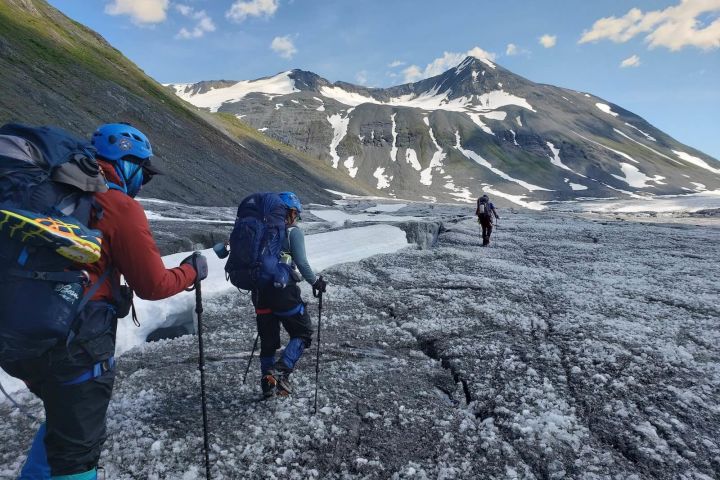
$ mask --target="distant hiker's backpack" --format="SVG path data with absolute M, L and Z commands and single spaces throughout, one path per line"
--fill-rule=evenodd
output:
M 38 357 L 60 342 L 66 342 L 70 338 L 74 321 L 90 294 L 82 295 L 89 279 L 87 273 L 77 268 L 76 262 L 90 263 L 100 257 L 100 233 L 87 228 L 94 206 L 92 192 L 107 191 L 107 186 L 95 158 L 92 146 L 60 129 L 49 127 L 32 128 L 16 124 L 9 124 L 0 128 L 0 362 L 17 361 Z
M 492 213 L 489 202 L 478 202 L 477 209 L 477 214 L 479 218 L 484 219 L 491 219 L 492 217 Z
M 270 286 L 283 287 L 288 284 L 291 272 L 290 267 L 280 261 L 281 252 L 286 239 L 286 226 L 285 221 L 287 208 L 278 195 L 273 193 L 256 193 L 245 198 L 239 205 L 235 225 L 230 237 L 230 254 L 225 267 L 230 282 L 236 287 L 243 290 L 253 290 L 265 288 Z

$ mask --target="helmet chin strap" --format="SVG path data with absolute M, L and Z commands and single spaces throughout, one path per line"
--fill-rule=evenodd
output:
M 122 186 L 108 181 L 109 187 L 113 189 L 121 191 L 129 196 L 134 198 L 138 194 L 140 189 L 139 187 L 136 192 L 131 192 L 128 190 L 128 186 L 132 180 L 138 173 L 142 171 L 142 166 L 138 165 L 136 170 L 129 178 L 125 176 L 124 170 L 117 164 L 119 163 L 114 163 L 114 168 L 121 180 Z

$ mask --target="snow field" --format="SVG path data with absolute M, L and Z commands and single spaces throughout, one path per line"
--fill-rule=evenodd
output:
M 295 83 L 289 76 L 291 72 L 287 71 L 269 78 L 252 81 L 241 81 L 232 86 L 224 88 L 214 88 L 201 94 L 193 94 L 184 91 L 191 84 L 174 84 L 172 85 L 179 97 L 201 108 L 209 108 L 211 112 L 215 112 L 225 103 L 230 103 L 239 101 L 247 95 L 251 93 L 261 93 L 273 95 L 284 95 L 300 91 L 295 88 Z
M 584 220 L 563 214 L 504 214 L 489 248 L 481 248 L 477 223 L 470 221 L 451 222 L 434 250 L 406 249 L 325 270 L 330 286 L 324 302 L 319 413 L 312 416 L 315 341 L 293 375 L 297 393 L 286 401 L 257 402 L 257 356 L 245 386 L 241 382 L 254 335 L 254 314 L 248 298 L 232 291 L 209 298 L 205 306 L 206 347 L 213 478 L 225 479 L 302 478 L 374 479 L 387 478 L 482 478 L 714 478 L 720 470 L 720 414 L 716 400 L 720 385 L 720 337 L 716 327 L 718 286 L 709 280 L 720 274 L 716 229 Z M 202 477 L 202 446 L 195 337 L 185 337 L 136 348 L 122 357 L 109 422 L 109 436 L 102 459 L 111 479 Z M 2 417 L 21 440 L 0 446 L 2 465 L 17 465 L 32 432 L 24 419 Z M 310 317 L 317 319 L 316 300 L 310 300 Z

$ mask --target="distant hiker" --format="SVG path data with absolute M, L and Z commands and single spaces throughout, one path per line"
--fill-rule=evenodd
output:
M 314 290 L 325 292 L 326 282 L 314 273 L 307 260 L 303 230 L 296 224 L 303 207 L 298 198 L 293 192 L 284 192 L 279 194 L 265 193 L 251 195 L 241 202 L 234 230 L 230 238 L 230 255 L 226 267 L 230 280 L 236 287 L 251 291 L 251 298 L 256 310 L 256 321 L 261 344 L 260 356 L 261 386 L 264 396 L 269 397 L 275 395 L 285 396 L 293 392 L 289 377 L 305 349 L 310 346 L 312 338 L 312 324 L 297 283 L 303 279 L 312 285 Z M 276 362 L 275 354 L 280 345 L 280 327 L 281 323 L 290 336 L 281 359 Z M 262 238 L 259 242 L 252 239 Z
M 494 220 L 500 218 L 492 202 L 490 202 L 489 197 L 484 193 L 477 201 L 476 214 L 478 218 L 478 222 L 481 226 L 482 230 L 482 237 L 483 241 L 482 246 L 487 246 L 490 241 L 490 237 L 492 232 Z
M 92 194 L 79 197 L 87 207 L 85 213 L 76 207 L 74 214 L 77 218 L 60 216 L 67 198 L 55 205 L 48 205 L 33 218 L 27 204 L 24 219 L 16 220 L 21 228 L 33 226 L 38 237 L 32 245 L 23 248 L 16 262 L 8 265 L 4 247 L 0 256 L 0 268 L 13 272 L 2 276 L 3 290 L 16 288 L 18 299 L 14 312 L 36 321 L 68 322 L 70 329 L 64 336 L 44 344 L 25 337 L 16 337 L 31 346 L 42 346 L 45 351 L 38 356 L 12 360 L 11 350 L 0 348 L 0 365 L 8 373 L 25 381 L 31 391 L 43 400 L 46 419 L 37 433 L 19 478 L 84 480 L 97 478 L 97 465 L 106 435 L 106 414 L 115 378 L 115 346 L 117 321 L 131 310 L 132 290 L 142 299 L 158 300 L 177 294 L 207 276 L 207 262 L 203 256 L 188 257 L 176 268 L 166 269 L 153 238 L 143 208 L 134 198 L 140 190 L 158 171 L 151 161 L 152 149 L 146 136 L 130 124 L 103 124 L 92 135 L 92 144 L 97 152 L 97 162 L 90 146 L 74 140 L 84 155 L 70 155 L 65 176 L 91 172 L 93 181 L 108 179 L 104 188 L 87 189 L 77 181 L 73 184 Z M 21 145 L 30 155 L 22 160 L 36 169 L 57 163 L 51 153 L 67 145 L 67 141 L 44 149 L 30 141 L 23 141 Z M 4 337 L 11 313 L 2 308 L 0 346 L 7 347 L 9 341 Z M 49 309 L 60 301 L 52 295 L 53 289 L 73 302 L 63 309 Z M 53 189 L 66 179 L 51 169 Z M 61 277 L 70 275 L 85 277 L 81 284 Z M 61 255 L 72 258 L 79 263 L 63 263 Z M 93 244 L 100 247 L 98 255 L 92 258 Z M 38 316 L 38 303 L 45 308 L 44 316 Z M 120 287 L 121 274 L 129 286 Z M 22 293 L 32 289 L 35 299 Z M 85 248 L 86 255 L 75 255 Z M 73 290 L 75 285 L 83 285 L 78 291 Z M 0 196 L 1 207 L 6 197 Z M 5 186 L 0 182 L 0 194 Z M 5 243 L 0 230 L 0 241 Z

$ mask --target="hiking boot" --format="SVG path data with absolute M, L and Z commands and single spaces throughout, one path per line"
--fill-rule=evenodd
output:
M 35 213 L 17 209 L 2 209 L 0 213 L 0 229 L 10 238 L 29 245 L 53 248 L 59 255 L 79 263 L 92 263 L 98 260 L 101 254 L 101 233 L 97 230 L 89 229 L 72 217 L 60 215 L 43 217 Z
M 277 390 L 276 394 L 279 396 L 287 396 L 291 394 L 293 390 L 289 377 L 292 372 L 291 368 L 287 367 L 283 360 L 280 360 L 276 365 L 276 372 L 275 377 L 277 381 Z
M 276 396 L 288 396 L 293 393 L 293 388 L 289 378 L 290 372 L 282 372 L 276 375 L 277 385 L 277 389 Z
M 268 398 L 273 396 L 277 387 L 278 383 L 274 373 L 270 371 L 261 377 L 261 389 L 264 397 Z

